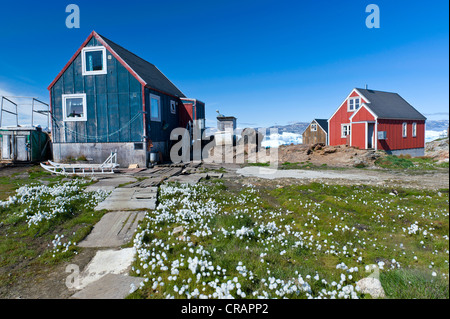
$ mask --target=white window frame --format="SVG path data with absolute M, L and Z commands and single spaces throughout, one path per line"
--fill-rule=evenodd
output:
M 87 109 L 86 98 L 86 94 L 63 94 L 62 97 L 63 118 L 64 123 L 65 122 L 76 122 L 87 121 Z M 83 117 L 67 117 L 67 109 L 66 100 L 72 98 L 82 98 L 83 100 Z
M 83 76 L 90 75 L 98 75 L 107 74 L 107 55 L 106 48 L 102 46 L 95 46 L 93 47 L 87 47 L 83 48 L 81 53 L 82 57 L 82 74 Z M 94 51 L 102 51 L 103 55 L 103 68 L 102 70 L 92 71 L 86 71 L 86 52 L 91 52 Z
M 313 123 L 312 122 L 310 129 L 311 131 L 316 132 L 317 130 L 317 124 Z
M 348 99 L 347 107 L 347 111 L 349 112 L 353 112 L 358 110 L 361 106 L 361 98 L 359 97 L 353 97 Z M 358 100 L 358 106 L 356 109 L 356 100 Z M 353 104 L 353 108 L 350 107 L 351 103 L 352 100 Z
M 172 114 L 176 114 L 176 105 L 177 105 L 176 101 L 172 100 L 170 102 L 170 109 Z
M 407 136 L 407 127 L 408 129 L 407 124 L 407 122 L 403 122 L 402 125 L 402 135 L 405 139 Z
M 351 124 L 341 124 L 341 138 L 347 138 L 347 136 L 351 134 Z M 344 127 L 346 128 L 346 133 L 348 134 L 344 135 Z
M 161 103 L 161 97 L 157 95 L 152 94 L 150 93 L 149 103 L 150 119 L 151 121 L 160 122 L 161 122 L 161 110 L 162 112 Z M 152 107 L 151 104 L 152 99 L 154 99 L 158 100 L 158 117 L 154 117 L 153 114 L 151 114 Z
M 414 122 L 412 124 L 412 137 L 417 137 L 417 124 L 418 123 Z

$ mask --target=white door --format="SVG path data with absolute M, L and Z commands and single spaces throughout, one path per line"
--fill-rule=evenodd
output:
M 11 136 L 9 135 L 3 135 L 2 138 L 2 150 L 1 155 L 2 153 L 2 159 L 10 160 L 11 159 Z
M 28 149 L 26 143 L 26 136 L 17 136 L 16 139 L 16 160 L 19 161 L 28 161 Z

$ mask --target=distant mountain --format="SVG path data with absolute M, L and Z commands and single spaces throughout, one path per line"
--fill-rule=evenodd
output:
M 449 125 L 449 120 L 427 120 L 426 123 L 426 130 L 431 131 L 440 131 L 447 130 Z
M 270 128 L 274 128 L 278 129 L 279 134 L 285 133 L 289 133 L 302 134 L 308 126 L 311 123 L 309 122 L 296 122 L 298 123 L 294 123 L 286 125 L 277 125 L 269 127 L 270 130 Z

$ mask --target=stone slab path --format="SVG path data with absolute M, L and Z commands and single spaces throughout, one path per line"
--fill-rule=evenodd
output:
M 155 210 L 157 201 L 158 186 L 164 181 L 177 181 L 183 183 L 196 184 L 203 178 L 208 178 L 208 174 L 193 174 L 179 175 L 184 167 L 169 166 L 143 170 L 135 174 L 146 178 L 141 180 L 131 177 L 125 176 L 102 179 L 98 182 L 88 187 L 88 191 L 94 191 L 100 189 L 113 191 L 106 199 L 95 207 L 95 211 L 104 210 L 109 210 L 94 227 L 92 231 L 84 240 L 80 242 L 78 246 L 93 249 L 99 249 L 94 257 L 80 274 L 79 281 L 76 291 L 71 298 L 78 299 L 123 299 L 141 284 L 145 279 L 129 276 L 128 274 L 136 253 L 134 248 L 119 248 L 131 241 L 140 221 L 144 218 L 147 210 Z
M 127 176 L 121 176 L 119 177 L 107 178 L 103 178 L 98 181 L 98 182 L 87 187 L 84 191 L 87 192 L 95 191 L 101 189 L 107 191 L 112 191 L 120 185 L 121 185 L 138 181 L 135 178 Z
M 146 212 L 140 211 L 118 211 L 105 214 L 99 222 L 94 227 L 92 231 L 84 240 L 79 243 L 79 247 L 119 247 L 129 242 L 132 238 L 140 221 L 144 218 Z
M 157 194 L 157 187 L 150 187 L 148 188 L 117 188 L 102 202 L 98 204 L 95 208 L 96 211 L 105 209 L 110 211 L 129 210 L 139 210 L 148 209 L 153 210 L 156 208 Z
M 379 180 L 378 176 L 369 176 L 365 173 L 357 174 L 346 173 L 345 171 L 340 172 L 330 171 L 289 170 L 274 169 L 270 168 L 249 166 L 250 167 L 245 167 L 236 171 L 237 174 L 249 177 L 255 177 L 267 179 L 292 178 L 299 179 L 344 179 L 360 181 L 371 180 Z
M 136 277 L 132 277 L 124 275 L 114 274 L 110 273 L 97 280 L 97 281 L 89 285 L 84 289 L 76 293 L 71 297 L 74 299 L 123 299 L 137 288 L 144 279 Z

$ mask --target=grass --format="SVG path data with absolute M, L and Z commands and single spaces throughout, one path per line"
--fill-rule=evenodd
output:
M 269 167 L 270 165 L 270 163 L 262 163 L 256 162 L 258 163 L 248 163 L 245 165 L 250 166 L 265 167 Z
M 78 246 L 70 245 L 66 251 L 61 245 L 56 251 L 52 243 L 56 236 L 65 235 L 60 244 L 71 242 L 78 243 L 90 233 L 94 224 L 98 222 L 105 212 L 93 211 L 91 202 L 92 196 L 88 194 L 65 204 L 61 203 L 65 211 L 52 219 L 43 221 L 36 225 L 28 225 L 25 215 L 21 213 L 30 208 L 29 201 L 22 204 L 16 203 L 6 207 L 0 207 L 0 292 L 4 290 L 7 286 L 12 285 L 21 278 L 32 276 L 40 270 L 48 268 L 61 262 L 70 260 L 82 250 Z M 45 172 L 39 167 L 32 167 L 10 177 L 0 177 L 0 184 L 7 194 L 2 193 L 1 200 L 5 200 L 7 196 L 14 195 L 17 188 L 32 184 L 36 185 L 45 180 L 49 187 L 63 180 L 63 176 L 53 176 Z M 46 203 L 51 197 L 41 197 L 39 204 L 41 209 L 45 211 Z M 87 186 L 90 182 L 85 181 L 81 187 Z M 69 197 L 76 194 L 67 193 Z
M 150 214 L 150 218 L 144 220 L 138 233 L 145 233 L 142 249 L 151 253 L 149 259 L 139 258 L 134 263 L 134 274 L 145 277 L 149 281 L 143 287 L 132 294 L 129 298 L 164 298 L 169 295 L 178 298 L 185 298 L 196 289 L 206 295 L 213 295 L 212 281 L 216 280 L 220 284 L 236 278 L 247 298 L 254 298 L 267 293 L 270 298 L 281 298 L 280 286 L 270 288 L 267 284 L 272 276 L 286 285 L 300 275 L 311 286 L 311 297 L 328 296 L 324 292 L 341 291 L 330 283 L 340 283 L 341 274 L 348 277 L 342 285 L 355 285 L 356 281 L 369 275 L 364 270 L 364 266 L 384 262 L 380 277 L 388 298 L 449 298 L 448 281 L 448 211 L 448 193 L 437 194 L 431 191 L 400 189 L 397 196 L 390 195 L 390 189 L 380 187 L 358 186 L 330 186 L 317 183 L 286 186 L 282 188 L 267 184 L 258 187 L 231 182 L 215 181 L 195 187 L 190 191 L 176 191 L 172 194 L 162 194 L 160 201 L 164 207 L 165 220 L 157 221 L 158 212 Z M 204 270 L 198 282 L 195 274 L 189 269 L 187 260 L 196 256 L 210 263 L 214 270 L 210 272 Z M 171 231 L 182 224 L 184 228 L 183 241 L 171 235 Z M 173 279 L 171 265 L 181 260 L 185 264 L 177 269 L 178 275 Z M 336 268 L 341 262 L 350 268 L 357 266 L 359 270 L 351 273 Z M 261 230 L 261 226 L 274 222 L 277 228 L 272 232 Z M 307 293 L 283 295 L 290 298 L 307 298 Z M 167 255 L 157 266 L 155 257 L 163 252 Z M 183 219 L 176 220 L 181 211 L 193 211 Z M 248 235 L 238 236 L 235 230 L 250 229 Z M 415 233 L 407 233 L 416 222 L 420 229 Z M 217 270 L 217 266 L 226 270 L 225 276 Z M 246 267 L 246 272 L 239 271 L 240 264 Z M 207 212 L 202 218 L 193 213 Z M 180 295 L 178 288 L 185 286 L 185 291 Z M 234 290 L 233 297 L 242 298 Z M 196 220 L 186 219 L 187 216 L 195 216 Z M 370 297 L 359 293 L 360 298 Z M 438 276 L 432 277 L 432 272 L 436 272 Z M 313 279 L 317 274 L 321 280 Z M 405 290 L 409 284 L 413 289 Z
M 434 278 L 427 272 L 416 270 L 408 270 L 397 270 L 389 272 L 385 272 L 380 275 L 387 298 L 396 299 L 412 299 L 416 298 L 425 299 L 433 299 L 440 298 L 444 299 L 448 298 L 448 281 L 446 281 L 441 278 Z
M 375 161 L 375 164 L 380 167 L 390 169 L 396 169 L 419 170 L 435 170 L 441 168 L 448 168 L 449 164 L 445 162 L 439 164 L 438 161 L 426 156 L 418 157 L 412 157 L 408 155 L 403 155 L 397 156 L 393 155 L 389 155 L 379 159 Z
M 325 163 L 319 165 L 309 162 L 311 161 L 308 161 L 304 162 L 296 162 L 290 163 L 292 162 L 286 162 L 280 164 L 279 169 L 285 170 L 296 169 L 309 170 L 307 169 L 316 170 L 344 170 L 347 168 L 341 167 L 335 167 L 329 166 Z

